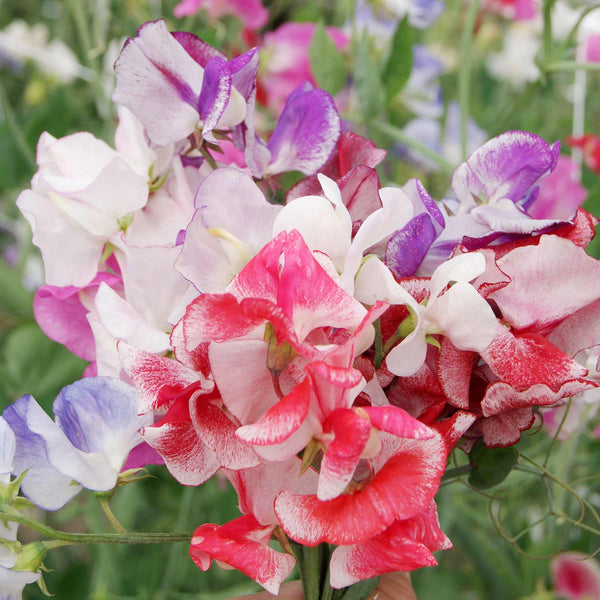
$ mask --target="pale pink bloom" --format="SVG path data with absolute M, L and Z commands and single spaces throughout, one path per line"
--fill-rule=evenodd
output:
M 271 238 L 273 223 L 281 207 L 270 204 L 248 174 L 235 168 L 222 167 L 210 174 L 199 186 L 194 203 L 195 212 L 187 227 L 184 244 L 176 263 L 177 270 L 199 290 L 206 293 L 224 292 L 231 281 Z
M 243 23 L 245 28 L 251 30 L 259 29 L 267 23 L 268 19 L 268 11 L 262 4 L 261 0 L 182 0 L 174 9 L 174 15 L 179 18 L 192 15 L 203 9 L 207 11 L 209 16 L 212 20 L 216 20 L 225 15 L 230 15 L 237 16 Z
M 567 155 L 560 155 L 555 168 L 549 175 L 540 182 L 539 194 L 526 213 L 535 219 L 572 219 L 576 210 L 585 200 L 587 196 L 587 191 L 579 181 L 577 165 Z
M 77 133 L 59 140 L 44 132 L 38 143 L 37 154 L 38 170 L 32 180 L 32 189 L 22 192 L 17 200 L 17 204 L 33 229 L 33 241 L 41 250 L 46 272 L 46 283 L 55 286 L 83 286 L 89 283 L 98 272 L 105 244 L 123 225 L 122 218 L 146 205 L 148 188 L 146 179 L 132 170 L 120 154 L 88 133 Z
M 182 0 L 173 10 L 173 14 L 177 17 L 181 18 L 196 14 L 199 10 L 203 9 L 207 11 L 210 18 L 215 21 L 226 15 L 232 15 L 239 18 L 247 30 L 259 29 L 269 21 L 269 13 L 260 0 Z
M 597 33 L 588 35 L 586 42 L 586 62 L 600 62 L 600 33 Z
M 576 552 L 565 552 L 552 559 L 550 569 L 555 592 L 568 600 L 600 600 L 600 566 L 597 561 L 582 553 Z

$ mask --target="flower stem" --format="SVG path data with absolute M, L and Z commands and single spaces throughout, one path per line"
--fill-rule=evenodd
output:
M 3 511 L 0 511 L 0 518 L 24 525 L 40 533 L 56 540 L 60 540 L 73 543 L 96 544 L 150 544 L 161 543 L 190 542 L 193 533 L 153 533 L 136 532 L 114 533 L 70 533 L 57 530 L 36 521 L 28 518 L 21 514 Z
M 467 13 L 460 42 L 460 66 L 458 74 L 458 97 L 460 108 L 460 130 L 461 148 L 463 160 L 467 158 L 468 147 L 467 132 L 467 127 L 470 110 L 471 65 L 472 51 L 472 42 L 474 35 L 475 24 L 480 2 L 480 0 L 471 0 Z
M 111 508 L 107 497 L 98 496 L 98 500 L 103 511 L 113 527 L 118 533 L 123 534 L 125 533 L 125 529 L 118 520 Z
M 401 129 L 388 123 L 373 120 L 368 122 L 368 127 L 382 134 L 415 150 L 430 160 L 446 175 L 450 177 L 456 167 L 442 156 L 424 144 L 409 136 Z

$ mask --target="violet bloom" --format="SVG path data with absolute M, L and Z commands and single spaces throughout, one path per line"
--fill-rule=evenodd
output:
M 169 33 L 163 20 L 143 24 L 135 37 L 128 40 L 115 64 L 117 84 L 112 100 L 129 108 L 144 126 L 150 138 L 155 144 L 162 145 L 180 141 L 196 131 L 201 131 L 203 137 L 214 141 L 211 132 L 215 129 L 233 127 L 243 122 L 246 116 L 246 103 L 250 97 L 258 64 L 258 52 L 256 48 L 228 62 L 224 55 L 192 34 L 181 32 Z
M 367 0 L 358 0 L 355 12 L 355 23 L 372 34 L 376 37 L 386 37 L 392 35 L 398 21 L 408 15 L 410 25 L 419 29 L 425 29 L 433 25 L 444 10 L 444 3 L 440 0 L 383 0 L 377 3 L 377 7 L 375 10 Z
M 455 199 L 445 199 L 442 206 L 446 213 L 446 227 L 432 246 L 428 258 L 429 272 L 448 257 L 457 244 L 461 243 L 470 249 L 477 249 L 493 243 L 525 235 L 540 234 L 565 221 L 553 218 L 533 218 L 529 213 L 538 197 L 540 181 L 554 170 L 557 164 L 560 148 L 559 142 L 550 145 L 536 135 L 520 131 L 509 131 L 489 141 L 473 153 L 454 172 L 451 183 Z
M 27 470 L 21 486 L 22 492 L 36 505 L 46 510 L 58 510 L 84 487 L 96 491 L 108 491 L 116 485 L 117 477 L 131 450 L 143 441 L 138 430 L 152 422 L 152 415 L 138 416 L 137 395 L 133 387 L 117 379 L 98 377 L 83 379 L 63 388 L 55 400 L 53 406 L 55 421 L 50 418 L 30 395 L 23 396 L 5 410 L 3 416 L 16 436 L 16 449 L 12 472 L 16 477 Z
M 297 87 L 287 99 L 281 115 L 267 144 L 254 135 L 253 123 L 247 121 L 248 127 L 245 133 L 245 153 L 246 163 L 254 177 L 258 177 L 296 170 L 308 175 L 315 174 L 327 161 L 336 147 L 341 131 L 341 120 L 333 99 L 325 90 L 314 89 L 310 83 L 306 82 Z

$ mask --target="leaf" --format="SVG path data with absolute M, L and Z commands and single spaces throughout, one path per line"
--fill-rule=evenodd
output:
M 335 43 L 327 33 L 322 23 L 319 23 L 316 28 L 309 49 L 309 54 L 311 65 L 311 70 L 319 87 L 325 90 L 334 96 L 345 87 L 347 75 L 347 71 L 345 59 L 336 47 Z
M 378 66 L 373 59 L 370 53 L 369 40 L 364 34 L 356 46 L 354 73 L 354 85 L 359 102 L 363 113 L 369 120 L 380 116 L 384 107 L 384 90 Z
M 340 596 L 333 596 L 337 600 L 360 600 L 364 600 L 369 597 L 379 582 L 379 577 L 375 577 L 370 579 L 358 582 L 349 587 L 339 591 L 344 593 Z
M 42 406 L 49 407 L 60 389 L 80 378 L 87 363 L 73 355 L 64 347 L 47 338 L 34 322 L 18 327 L 5 336 L 0 357 L 0 373 L 2 388 L 2 406 L 11 401 L 27 393 L 33 395 Z
M 383 80 L 386 91 L 386 97 L 389 103 L 402 89 L 406 84 L 410 76 L 412 68 L 413 59 L 414 29 L 410 26 L 407 15 L 397 25 L 390 47 L 390 51 L 383 70 Z
M 502 448 L 486 448 L 480 440 L 473 450 L 470 456 L 470 461 L 474 468 L 469 475 L 468 480 L 471 485 L 479 489 L 488 489 L 502 482 L 509 474 L 513 469 L 517 463 L 519 458 L 519 451 L 513 446 Z

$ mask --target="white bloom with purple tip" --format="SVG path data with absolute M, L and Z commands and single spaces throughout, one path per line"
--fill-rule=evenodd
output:
M 242 123 L 246 115 L 246 98 L 235 88 L 234 79 L 247 69 L 255 73 L 258 57 L 256 48 L 230 62 L 218 51 L 191 34 L 170 34 L 163 20 L 147 23 L 139 29 L 136 37 L 128 40 L 115 64 L 117 86 L 113 95 L 113 101 L 127 107 L 143 124 L 150 138 L 154 143 L 162 146 L 182 140 L 197 130 L 202 130 L 203 137 L 207 137 L 213 129 L 232 127 Z

